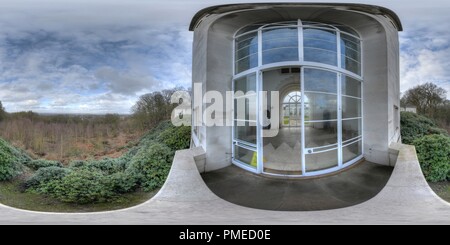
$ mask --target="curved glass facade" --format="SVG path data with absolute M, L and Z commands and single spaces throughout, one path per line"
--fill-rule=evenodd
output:
M 363 151 L 362 147 L 363 143 L 362 130 L 363 125 L 362 110 L 362 67 L 361 40 L 356 32 L 344 26 L 300 21 L 293 21 L 246 26 L 235 34 L 234 52 L 235 74 L 233 82 L 234 97 L 233 130 L 233 163 L 254 172 L 278 175 L 311 176 L 333 172 L 350 165 L 362 158 Z M 258 122 L 269 119 L 279 112 L 279 125 Z M 279 99 L 267 94 L 274 91 L 279 92 Z M 264 137 L 265 133 L 276 132 L 270 137 Z M 279 108 L 274 107 L 274 100 L 278 101 Z M 264 91 L 268 93 L 251 93 Z
M 235 35 L 235 75 L 262 65 L 266 65 L 274 63 L 294 61 L 319 63 L 340 68 L 360 76 L 362 67 L 361 56 L 361 41 L 356 32 L 345 26 L 324 24 L 313 22 L 305 22 L 299 21 L 284 22 L 262 25 L 263 24 L 252 25 L 242 29 Z

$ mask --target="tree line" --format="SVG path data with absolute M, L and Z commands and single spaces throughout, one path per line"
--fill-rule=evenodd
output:
M 0 100 L 0 137 L 5 139 L 17 146 L 24 149 L 33 156 L 66 162 L 76 159 L 99 158 L 107 156 L 115 156 L 120 154 L 125 145 L 131 143 L 136 140 L 146 132 L 156 126 L 162 121 L 170 119 L 172 110 L 178 105 L 171 103 L 171 97 L 174 92 L 185 89 L 180 87 L 153 92 L 141 96 L 131 109 L 132 115 L 107 114 L 103 115 L 43 115 L 31 111 L 25 112 L 7 113 Z
M 447 91 L 431 82 L 416 86 L 410 89 L 405 92 L 401 99 L 401 107 L 406 107 L 411 106 L 416 108 L 418 114 L 423 115 L 429 118 L 434 120 L 439 126 L 445 129 L 450 133 L 450 100 L 447 99 Z

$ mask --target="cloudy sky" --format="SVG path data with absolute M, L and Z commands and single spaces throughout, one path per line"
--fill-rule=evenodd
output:
M 130 113 L 130 109 L 140 95 L 153 91 L 176 86 L 190 87 L 191 78 L 191 57 L 192 35 L 188 30 L 188 25 L 193 15 L 200 9 L 213 5 L 240 2 L 264 2 L 264 0 L 246 0 L 242 1 L 216 0 L 201 1 L 196 0 L 30 0 L 0 0 L 0 99 L 8 111 L 32 110 L 39 112 L 68 113 Z M 380 5 L 390 8 L 400 15 L 405 31 L 400 35 L 401 51 L 401 90 L 404 91 L 413 86 L 427 82 L 434 82 L 450 91 L 450 0 L 430 0 L 426 1 L 406 0 L 371 0 L 359 2 Z M 342 2 L 329 0 L 325 2 Z M 307 2 L 322 2 L 312 0 Z

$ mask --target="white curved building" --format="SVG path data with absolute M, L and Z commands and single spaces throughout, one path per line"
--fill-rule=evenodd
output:
M 358 4 L 339 4 L 265 3 L 261 4 L 239 4 L 215 6 L 202 10 L 196 14 L 191 23 L 190 30 L 194 32 L 193 61 L 193 129 L 192 136 L 194 145 L 203 147 L 206 153 L 205 165 L 198 167 L 203 171 L 213 171 L 233 164 L 258 174 L 295 177 L 316 176 L 341 170 L 363 159 L 383 165 L 392 165 L 388 145 L 400 141 L 399 120 L 399 51 L 398 32 L 402 30 L 400 20 L 394 12 L 382 7 Z M 211 125 L 207 118 L 210 112 L 215 122 L 222 120 L 223 124 Z M 217 108 L 217 94 L 223 95 L 224 104 Z

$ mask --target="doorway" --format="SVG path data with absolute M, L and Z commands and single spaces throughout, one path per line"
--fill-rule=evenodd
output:
M 272 131 L 278 131 L 275 137 L 262 137 L 262 144 L 264 172 L 267 173 L 285 175 L 302 175 L 302 95 L 300 87 L 300 68 L 282 68 L 262 72 L 262 91 L 279 91 L 279 108 L 272 108 L 273 104 L 272 99 L 269 92 L 267 98 L 267 108 L 262 108 L 269 114 L 280 113 L 278 128 L 271 127 Z

